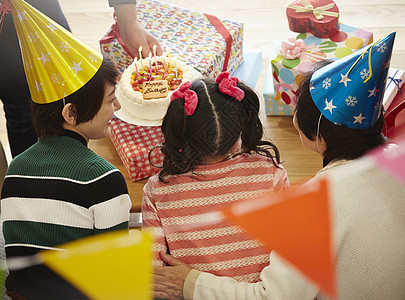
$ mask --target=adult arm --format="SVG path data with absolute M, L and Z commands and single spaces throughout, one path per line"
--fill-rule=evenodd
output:
M 256 283 L 239 282 L 230 277 L 220 277 L 204 272 L 200 272 L 191 268 L 179 260 L 167 255 L 162 255 L 162 258 L 172 267 L 155 267 L 155 297 L 159 298 L 180 299 L 184 296 L 184 299 L 244 299 L 248 300 L 261 299 L 272 299 L 293 300 L 297 299 L 308 300 L 314 300 L 320 290 L 313 285 L 293 267 L 290 264 L 283 260 L 273 251 L 270 258 L 271 263 L 269 267 L 264 268 L 261 274 L 261 281 Z
M 121 37 L 124 43 L 131 53 L 137 57 L 139 57 L 138 49 L 142 45 L 142 56 L 145 57 L 149 55 L 149 53 L 153 53 L 153 46 L 156 45 L 156 49 L 157 55 L 161 55 L 163 53 L 160 45 L 156 38 L 152 36 L 149 32 L 144 29 L 137 19 L 136 0 L 109 0 L 109 5 L 114 8 L 115 13 Z

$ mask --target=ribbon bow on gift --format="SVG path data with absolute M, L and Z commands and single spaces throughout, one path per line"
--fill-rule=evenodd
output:
M 402 96 L 402 91 L 399 84 L 402 82 L 402 79 L 398 78 L 395 78 L 395 77 L 398 72 L 398 70 L 397 70 L 393 77 L 389 76 L 388 76 L 387 80 L 389 81 L 386 85 L 386 89 L 388 88 L 392 81 L 397 87 L 397 88 L 401 94 Z
M 285 58 L 288 59 L 294 59 L 300 57 L 302 52 L 308 51 L 307 50 L 307 48 L 303 39 L 297 39 L 293 37 L 289 37 L 286 41 L 282 41 L 281 44 L 280 54 Z
M 315 17 L 319 20 L 323 19 L 325 15 L 327 16 L 338 17 L 340 13 L 327 11 L 332 8 L 333 8 L 335 4 L 333 3 L 326 5 L 314 8 L 312 4 L 311 4 L 306 0 L 301 0 L 301 4 L 304 6 L 294 5 L 296 4 L 291 4 L 287 7 L 289 8 L 296 9 L 294 10 L 298 13 L 305 13 L 310 12 L 308 13 L 313 13 Z
M 0 33 L 1 33 L 4 22 L 5 15 L 11 13 L 11 3 L 10 5 L 9 1 L 4 0 L 0 2 Z
M 315 45 L 311 45 L 307 46 L 304 41 L 305 40 L 299 39 L 294 38 L 296 37 L 289 37 L 288 39 L 281 42 L 281 46 L 280 51 L 281 56 L 286 59 L 292 60 L 297 58 L 308 57 L 311 61 L 318 62 L 326 59 L 326 54 L 325 56 L 319 55 L 321 54 L 311 53 L 314 51 L 320 51 L 319 47 Z

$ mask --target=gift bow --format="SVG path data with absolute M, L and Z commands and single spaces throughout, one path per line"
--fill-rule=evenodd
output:
M 335 3 L 331 3 L 327 5 L 322 6 L 315 8 L 306 0 L 301 0 L 301 4 L 304 6 L 294 5 L 296 4 L 291 4 L 287 7 L 289 8 L 296 9 L 294 10 L 298 13 L 307 13 L 305 12 L 313 13 L 315 17 L 319 20 L 323 19 L 325 15 L 328 16 L 338 17 L 340 13 L 327 11 L 330 9 L 334 7 Z
M 300 57 L 302 52 L 308 51 L 304 41 L 301 39 L 297 39 L 293 37 L 289 37 L 286 41 L 282 41 L 281 44 L 280 54 L 285 58 L 288 59 L 294 59 Z
M 1 32 L 3 27 L 5 15 L 11 13 L 11 5 L 8 0 L 4 0 L 0 2 L 0 34 Z
M 392 81 L 397 87 L 397 88 L 401 94 L 402 96 L 402 91 L 399 84 L 402 82 L 402 79 L 398 78 L 395 78 L 395 77 L 398 72 L 398 70 L 397 70 L 393 77 L 389 76 L 388 77 L 389 83 L 386 84 L 386 89 L 388 88 Z

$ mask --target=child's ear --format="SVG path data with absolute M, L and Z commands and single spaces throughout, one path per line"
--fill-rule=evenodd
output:
M 316 139 L 318 139 L 317 144 L 317 150 L 318 150 L 320 154 L 322 154 L 326 151 L 327 147 L 326 143 L 322 136 L 321 135 Z
M 69 103 L 65 105 L 62 111 L 62 115 L 66 123 L 76 126 L 76 109 L 74 104 L 70 103 Z

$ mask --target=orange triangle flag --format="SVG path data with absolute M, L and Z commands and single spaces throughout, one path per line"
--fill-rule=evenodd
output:
M 234 205 L 223 213 L 231 222 L 240 226 L 244 229 L 254 238 L 259 240 L 269 248 L 275 251 L 293 264 L 322 289 L 327 294 L 332 297 L 336 297 L 335 267 L 333 259 L 331 237 L 331 227 L 329 205 L 328 182 L 324 179 L 291 190 L 278 193 L 269 193 L 257 198 L 244 201 Z

